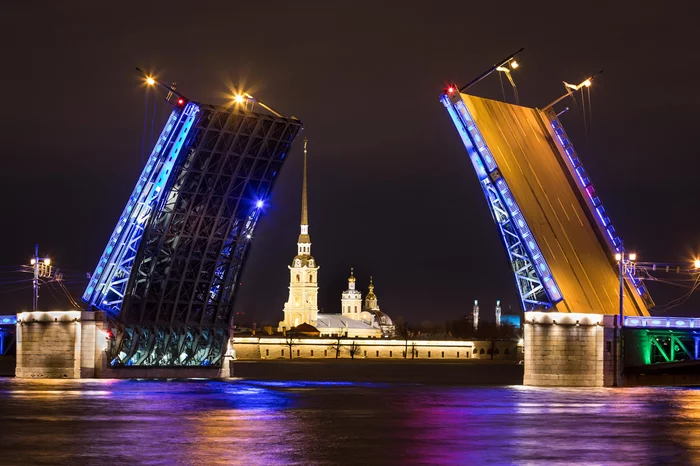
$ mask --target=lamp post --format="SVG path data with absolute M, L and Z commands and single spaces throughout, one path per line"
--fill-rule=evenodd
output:
M 33 272 L 34 276 L 33 281 L 33 311 L 38 311 L 38 302 L 39 280 L 40 277 L 45 278 L 50 277 L 51 273 L 51 261 L 49 257 L 40 258 L 38 251 L 38 243 L 35 247 L 35 253 L 30 262 L 33 267 Z
M 636 253 L 625 253 L 624 250 L 619 253 L 615 254 L 615 258 L 618 262 L 619 280 L 619 316 L 617 340 L 617 348 L 618 352 L 616 378 L 616 385 L 621 387 L 623 366 L 624 364 L 622 350 L 623 350 L 622 339 L 622 328 L 624 320 L 624 276 L 626 272 L 633 274 L 634 272 L 634 263 L 636 260 Z

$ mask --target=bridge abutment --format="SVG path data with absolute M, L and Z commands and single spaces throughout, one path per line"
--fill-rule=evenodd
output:
M 525 314 L 524 337 L 524 385 L 537 386 L 602 387 L 614 385 L 615 379 L 617 348 L 615 337 L 616 331 L 615 325 L 617 316 L 610 315 L 543 312 L 529 312 Z
M 107 353 L 107 325 L 105 313 L 101 311 L 48 311 L 24 312 L 17 315 L 17 347 L 15 375 L 19 378 L 189 378 L 226 378 L 231 376 L 231 356 L 224 356 L 222 366 L 149 367 L 145 366 L 117 367 L 110 366 Z

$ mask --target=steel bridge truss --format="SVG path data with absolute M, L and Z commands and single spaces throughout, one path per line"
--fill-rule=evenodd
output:
M 144 168 L 103 254 L 83 296 L 83 300 L 113 315 L 118 313 L 124 298 L 133 263 L 143 236 L 144 229 L 153 211 L 163 194 L 163 188 L 184 144 L 199 109 L 196 104 L 190 103 L 183 109 L 173 110 Z
M 233 305 L 239 279 L 257 223 L 291 144 L 302 127 L 298 120 L 247 111 L 243 106 L 224 108 L 188 102 L 183 110 L 174 110 L 112 236 L 83 298 L 95 308 L 107 311 L 116 326 L 110 354 L 113 365 L 216 365 L 225 351 L 232 323 Z
M 548 121 L 551 127 L 551 133 L 560 153 L 567 155 L 563 159 L 574 182 L 581 193 L 583 201 L 588 207 L 589 212 L 595 212 L 593 219 L 609 249 L 616 252 L 624 252 L 623 242 L 617 233 L 599 197 L 596 193 L 594 186 L 564 128 L 553 109 L 550 108 L 540 113 L 545 121 Z M 654 301 L 640 278 L 636 277 L 632 270 L 625 270 L 625 277 L 627 281 L 649 309 L 655 306 Z
M 511 263 L 524 309 L 529 310 L 543 307 L 548 308 L 552 305 L 545 292 L 541 282 L 535 271 L 535 266 L 532 262 L 508 211 L 503 204 L 493 183 L 489 178 L 482 181 L 482 186 L 493 217 L 498 226 Z
M 193 366 L 207 366 L 220 367 L 228 347 L 229 334 L 225 329 L 213 327 L 201 327 L 179 326 L 175 327 L 155 326 L 123 325 L 113 322 L 109 329 L 116 338 L 110 341 L 107 351 L 111 366 L 153 366 L 170 367 Z
M 497 224 L 510 261 L 524 310 L 529 311 L 536 309 L 548 309 L 563 299 L 550 270 L 505 180 L 501 175 L 497 165 L 488 148 L 480 132 L 461 97 L 457 95 L 451 98 L 444 94 L 441 99 L 458 131 L 479 179 L 494 220 Z

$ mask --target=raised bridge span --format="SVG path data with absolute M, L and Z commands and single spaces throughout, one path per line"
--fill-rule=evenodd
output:
M 622 243 L 561 123 L 552 109 L 543 111 L 461 93 L 452 88 L 453 92 L 446 92 L 441 98 L 464 144 L 508 254 L 525 311 L 548 310 L 572 313 L 619 314 L 618 274 L 614 254 L 622 250 Z M 625 313 L 629 315 L 648 315 L 648 309 L 653 303 L 643 283 L 630 274 L 625 277 Z

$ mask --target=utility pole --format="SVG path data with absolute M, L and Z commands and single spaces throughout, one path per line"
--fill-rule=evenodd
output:
M 49 257 L 39 258 L 38 245 L 36 243 L 34 256 L 31 260 L 31 264 L 33 267 L 33 272 L 34 276 L 33 281 L 33 306 L 32 308 L 35 313 L 38 309 L 39 283 L 39 278 L 47 278 L 51 276 L 51 261 Z
M 616 386 L 620 387 L 622 384 L 622 380 L 624 364 L 623 355 L 623 344 L 622 340 L 623 336 L 624 308 L 624 275 L 628 270 L 633 276 L 636 258 L 636 253 L 625 253 L 623 249 L 621 252 L 616 254 L 614 258 L 618 261 L 619 269 L 619 316 L 617 338 L 617 359 Z

